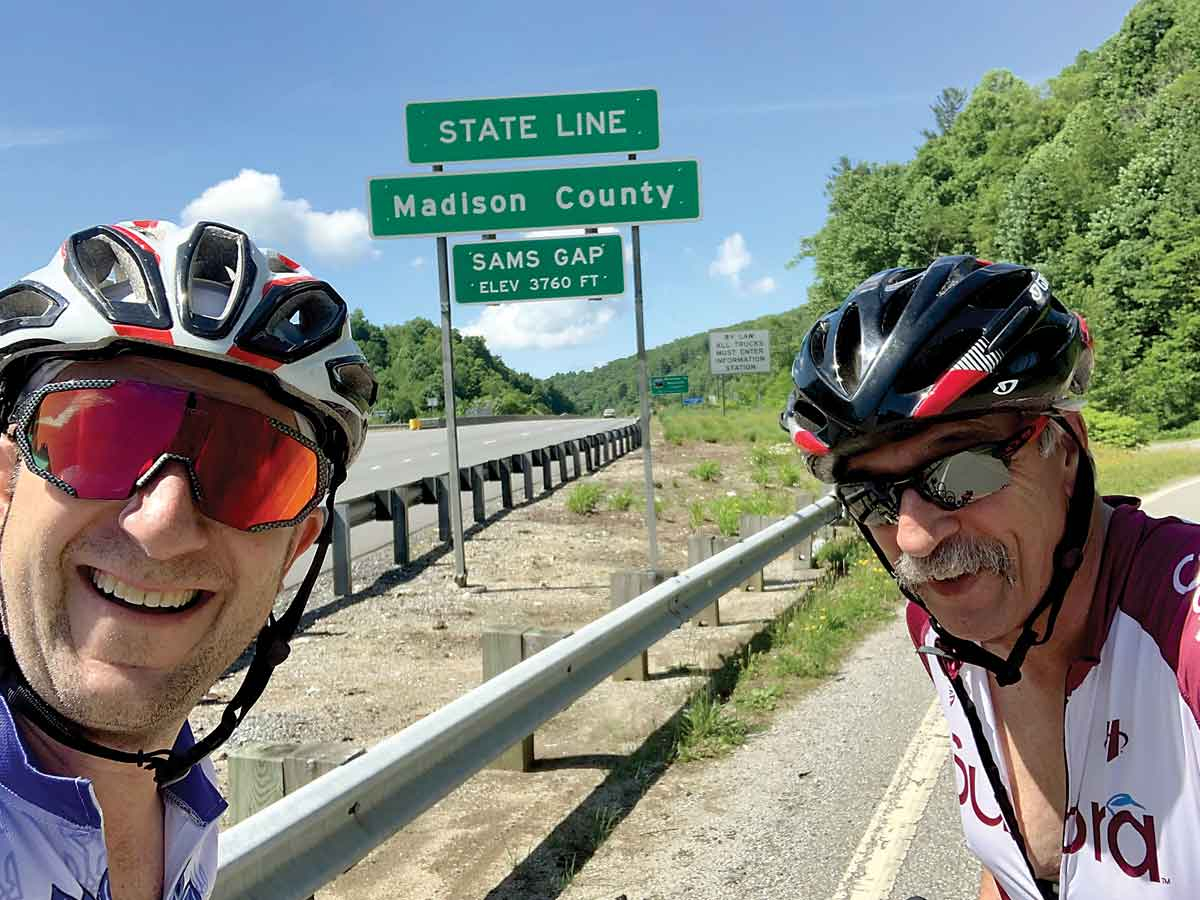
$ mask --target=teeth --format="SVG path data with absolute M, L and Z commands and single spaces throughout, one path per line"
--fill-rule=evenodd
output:
M 92 581 L 101 591 L 114 596 L 129 604 L 143 606 L 149 608 L 179 608 L 190 602 L 198 592 L 193 590 L 163 592 L 147 591 L 122 582 L 112 575 L 98 570 L 92 570 Z

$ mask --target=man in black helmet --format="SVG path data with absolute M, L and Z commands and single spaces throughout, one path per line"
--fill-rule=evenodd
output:
M 1131 898 L 1171 892 L 1191 896 L 1200 877 L 1193 836 L 1200 821 L 1200 644 L 1193 604 L 1198 604 L 1200 528 L 1174 519 L 1152 520 L 1129 499 L 1096 496 L 1085 425 L 1078 412 L 1092 365 L 1092 343 L 1084 321 L 1054 298 L 1044 277 L 1025 267 L 948 256 L 923 269 L 891 269 L 869 278 L 811 329 L 793 366 L 795 390 L 781 419 L 817 476 L 835 484 L 838 495 L 908 599 L 909 630 L 935 687 L 950 728 L 965 840 L 986 866 L 979 898 Z

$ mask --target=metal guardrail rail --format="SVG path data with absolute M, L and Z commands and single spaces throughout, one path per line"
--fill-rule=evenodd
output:
M 840 514 L 839 501 L 829 495 L 646 592 L 371 748 L 368 752 L 289 795 L 221 834 L 215 900 L 304 898 L 331 881 L 474 774 L 505 749 L 539 727 L 625 663 Z
M 557 464 L 560 484 L 582 475 L 581 458 L 588 473 L 642 445 L 640 425 L 633 424 L 609 428 L 535 449 L 503 456 L 459 469 L 459 488 L 471 492 L 474 521 L 481 524 L 486 519 L 485 494 L 487 482 L 500 482 L 502 508 L 513 508 L 512 478 L 521 474 L 526 502 L 534 498 L 534 473 L 540 468 L 543 491 L 550 491 L 553 486 L 553 465 Z M 437 505 L 439 541 L 450 542 L 449 472 L 358 496 L 335 504 L 332 549 L 334 593 L 341 597 L 353 592 L 351 569 L 351 528 L 371 521 L 391 521 L 393 525 L 393 562 L 401 567 L 410 564 L 410 530 L 408 524 L 408 509 L 415 504 Z M 568 460 L 573 462 L 568 475 Z

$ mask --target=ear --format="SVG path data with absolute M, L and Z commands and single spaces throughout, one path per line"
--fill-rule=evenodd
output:
M 1076 477 L 1078 470 L 1078 461 L 1080 453 L 1089 453 L 1087 426 L 1083 416 L 1078 412 L 1069 412 L 1062 415 L 1068 426 L 1078 439 L 1078 444 L 1068 435 L 1063 435 L 1061 442 L 1064 449 L 1063 465 L 1065 466 L 1064 488 L 1068 499 L 1074 495 Z
M 11 504 L 16 472 L 20 464 L 20 459 L 16 444 L 8 432 L 0 433 L 0 520 L 7 516 L 8 509 Z
M 284 571 L 285 574 L 302 554 L 313 545 L 319 536 L 324 525 L 326 512 L 324 508 L 318 507 L 311 512 L 303 521 L 296 526 Z

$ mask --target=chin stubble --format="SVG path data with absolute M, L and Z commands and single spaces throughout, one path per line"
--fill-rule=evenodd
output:
M 1003 544 L 997 541 L 974 537 L 963 536 L 948 539 L 940 543 L 928 557 L 914 557 L 908 554 L 902 554 L 893 565 L 896 580 L 905 588 L 915 591 L 924 583 L 934 580 L 948 580 L 959 576 L 987 572 L 997 575 L 1010 586 L 1016 583 L 1015 566 Z

